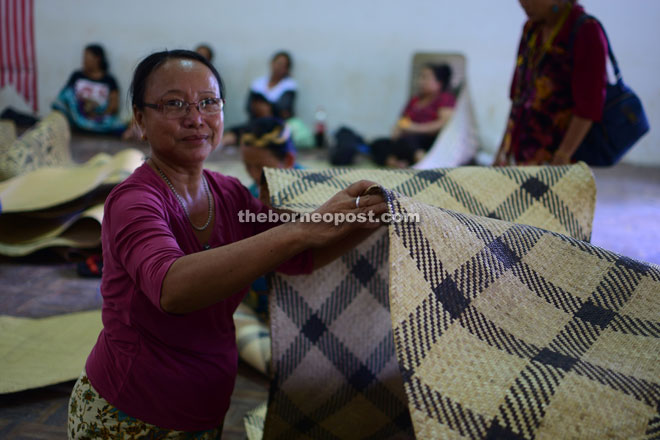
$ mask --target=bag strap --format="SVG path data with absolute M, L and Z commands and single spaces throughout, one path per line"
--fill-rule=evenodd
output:
M 602 31 L 604 36 L 605 36 L 608 47 L 608 54 L 613 67 L 614 72 L 617 84 L 622 81 L 622 75 L 619 68 L 618 63 L 612 50 L 612 47 L 606 32 L 604 28 L 598 19 L 588 14 L 584 13 L 576 20 L 574 25 L 570 36 L 569 45 L 569 51 L 572 52 L 575 38 L 576 38 L 577 32 L 580 27 L 585 21 L 589 19 L 593 19 L 598 24 Z

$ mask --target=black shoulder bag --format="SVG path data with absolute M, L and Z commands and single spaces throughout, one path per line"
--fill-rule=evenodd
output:
M 584 13 L 576 22 L 573 28 L 569 44 L 569 49 L 572 53 L 574 40 L 578 30 L 582 23 L 588 19 L 594 19 L 602 29 L 608 44 L 608 51 L 617 81 L 613 84 L 608 83 L 606 87 L 606 97 L 601 121 L 593 123 L 592 127 L 579 147 L 571 158 L 583 161 L 590 165 L 597 166 L 611 166 L 617 163 L 623 156 L 643 135 L 649 131 L 649 124 L 640 99 L 624 82 L 610 43 L 602 24 L 595 18 Z

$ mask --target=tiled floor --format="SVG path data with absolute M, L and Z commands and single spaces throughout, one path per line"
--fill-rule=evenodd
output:
M 610 169 L 594 170 L 598 191 L 592 239 L 593 244 L 639 259 L 660 264 L 660 168 L 651 168 L 620 165 Z M 55 262 L 51 256 L 43 255 L 38 258 L 18 261 L 0 260 L 0 280 L 1 290 L 0 314 L 39 317 L 99 307 L 98 279 L 80 279 L 76 274 L 74 264 Z M 44 388 L 0 396 L 0 439 L 60 439 L 66 437 L 66 408 L 73 381 Z M 246 411 L 267 398 L 268 380 L 245 365 L 240 365 L 238 378 L 230 410 L 225 423 L 225 439 L 245 439 L 242 418 Z M 74 158 L 79 161 L 88 160 L 96 151 L 112 153 L 126 146 L 115 139 L 74 137 L 72 144 Z M 222 164 L 222 168 L 245 181 L 246 177 L 235 151 L 215 152 L 209 160 Z M 302 154 L 303 162 L 318 163 L 319 152 Z M 145 151 L 140 144 L 132 144 Z

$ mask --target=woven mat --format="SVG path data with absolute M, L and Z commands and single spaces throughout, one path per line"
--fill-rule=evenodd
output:
M 51 218 L 42 216 L 38 217 L 22 214 L 4 214 L 0 216 L 0 254 L 13 257 L 24 256 L 41 249 L 52 247 L 63 247 L 79 249 L 89 249 L 98 247 L 101 243 L 101 225 L 103 213 L 103 204 L 97 204 L 84 211 L 60 217 Z
M 263 438 L 404 438 L 413 436 L 408 404 L 395 354 L 389 306 L 389 242 L 387 231 L 383 228 L 347 255 L 309 276 L 274 276 L 270 315 L 272 338 L 273 373 Z M 287 170 L 266 170 L 273 205 L 298 211 L 311 211 L 339 190 L 360 179 L 369 179 L 436 206 L 534 224 L 562 232 L 571 231 L 582 239 L 591 235 L 595 189 L 590 171 L 582 165 L 555 168 L 493 169 L 475 167 L 419 171 L 354 170 L 334 169 L 321 171 Z
M 45 386 L 73 379 L 78 377 L 93 346 L 97 339 L 102 326 L 100 310 L 91 311 L 38 319 L 22 318 L 7 316 L 0 316 L 0 371 L 2 372 L 0 382 L 0 393 L 7 393 Z
M 255 408 L 247 411 L 244 417 L 244 424 L 246 435 L 248 440 L 260 440 L 263 436 L 263 432 L 267 410 L 267 402 L 265 401 Z
M 105 185 L 117 184 L 129 176 L 143 162 L 143 153 L 135 149 L 125 149 L 113 156 L 103 153 L 99 153 L 83 165 L 76 165 L 40 168 L 30 172 L 0 183 L 0 200 L 2 213 L 34 211 L 47 209 L 75 201 L 101 187 Z
M 375 170 L 338 168 L 312 171 L 291 169 L 287 170 L 265 169 L 273 206 L 301 212 L 313 211 L 338 191 L 361 179 L 371 180 L 389 189 L 423 202 L 455 211 L 532 225 L 587 241 L 590 239 L 595 205 L 595 183 L 590 170 L 584 163 L 559 167 L 465 167 L 425 170 Z
M 271 355 L 271 341 L 269 327 L 260 321 L 255 311 L 243 303 L 241 303 L 233 315 L 234 323 L 236 330 L 236 338 L 239 357 L 245 362 L 260 372 L 267 375 L 270 369 Z
M 42 167 L 65 166 L 72 164 L 71 154 L 69 145 L 71 136 L 68 121 L 62 113 L 53 110 L 33 127 L 24 133 L 20 138 L 7 142 L 15 132 L 12 128 L 0 130 L 0 180 L 8 179 Z
M 16 128 L 15 124 L 12 120 L 8 120 L 0 119 L 0 153 L 9 147 L 8 146 L 16 140 Z
M 383 228 L 338 261 L 317 271 L 311 276 L 274 276 L 270 306 L 273 370 L 264 438 L 369 438 L 380 439 L 412 436 L 412 429 L 404 391 L 394 351 L 388 300 L 388 248 L 387 231 Z
M 417 438 L 621 438 L 657 438 L 660 428 L 660 268 L 623 257 L 566 236 L 526 226 L 435 208 L 389 193 L 391 213 L 418 213 L 422 221 L 390 226 L 390 298 L 396 350 Z
M 0 315 L 0 394 L 36 388 L 74 379 L 78 377 L 102 327 L 100 309 L 95 311 L 72 313 L 37 319 Z M 266 374 L 270 364 L 270 335 L 267 327 L 260 322 L 252 310 L 242 304 L 234 314 L 238 347 L 241 359 L 256 369 Z M 81 301 L 80 297 L 71 296 L 69 306 L 60 302 L 60 308 L 70 310 L 80 308 Z M 263 409 L 251 418 L 251 424 L 262 427 L 266 408 L 264 403 Z M 97 304 L 87 298 L 83 303 L 93 306 Z M 48 299 L 40 298 L 36 300 L 48 303 Z

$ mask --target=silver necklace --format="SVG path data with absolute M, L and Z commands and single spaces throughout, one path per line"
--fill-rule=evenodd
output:
M 169 179 L 153 160 L 152 162 L 173 193 L 186 214 L 190 224 L 196 230 L 201 232 L 205 230 L 209 225 L 212 219 L 214 210 L 208 185 L 205 177 L 202 173 L 202 179 L 205 192 L 207 196 L 208 204 L 208 217 L 206 222 L 203 226 L 199 227 L 194 224 L 187 208 L 182 197 L 175 189 L 173 185 Z

